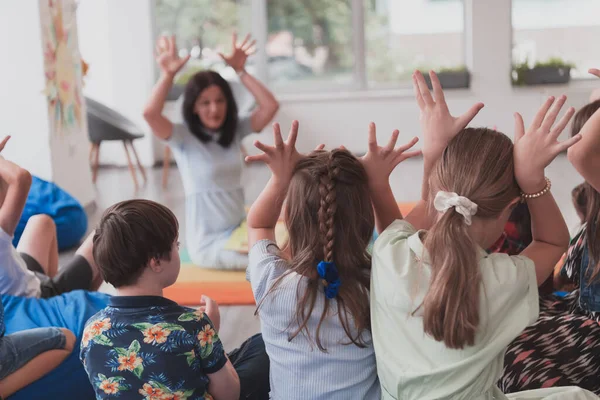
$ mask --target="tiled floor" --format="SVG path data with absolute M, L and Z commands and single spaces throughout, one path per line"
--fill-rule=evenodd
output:
M 147 184 L 136 192 L 128 168 L 105 168 L 100 170 L 96 187 L 97 193 L 96 208 L 89 213 L 89 223 L 90 231 L 97 224 L 104 210 L 116 202 L 131 198 L 144 198 L 158 201 L 170 207 L 179 219 L 181 236 L 185 231 L 185 198 L 177 168 L 171 168 L 167 188 L 163 189 L 161 182 L 162 170 L 157 168 L 147 170 L 148 180 Z M 257 319 L 254 315 L 254 306 L 222 306 L 221 311 L 221 330 L 220 335 L 227 349 L 237 347 L 246 338 L 259 331 L 260 327 Z M 576 226 L 576 215 L 571 203 L 570 190 L 582 180 L 567 161 L 566 156 L 561 155 L 548 170 L 548 176 L 553 180 L 553 192 L 570 228 Z M 421 159 L 407 161 L 399 167 L 393 175 L 391 181 L 394 192 L 399 201 L 412 201 L 418 197 L 422 175 Z M 269 178 L 268 168 L 262 166 L 254 165 L 246 168 L 244 178 L 247 202 L 251 203 L 257 197 Z M 69 259 L 73 252 L 61 253 L 61 260 Z M 101 290 L 110 292 L 111 288 L 104 285 Z

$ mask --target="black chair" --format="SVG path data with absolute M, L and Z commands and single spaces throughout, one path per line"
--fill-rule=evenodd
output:
M 92 99 L 86 97 L 87 114 L 88 124 L 88 133 L 91 144 L 90 157 L 90 162 L 92 166 L 92 181 L 96 183 L 99 159 L 99 150 L 101 142 L 106 141 L 122 141 L 125 151 L 129 167 L 136 189 L 139 187 L 135 169 L 129 152 L 128 145 L 131 149 L 136 160 L 137 165 L 142 175 L 144 182 L 147 180 L 145 170 L 141 164 L 137 153 L 133 144 L 134 140 L 144 137 L 142 130 L 123 115 L 108 107 Z

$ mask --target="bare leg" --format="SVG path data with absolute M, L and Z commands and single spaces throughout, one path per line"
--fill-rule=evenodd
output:
M 21 368 L 0 381 L 0 397 L 6 398 L 14 393 L 39 379 L 60 365 L 72 352 L 75 344 L 76 339 L 73 333 L 66 329 L 61 329 L 66 337 L 66 341 L 65 348 L 61 350 L 53 350 L 47 351 L 35 357 Z
M 55 276 L 58 270 L 58 256 L 57 233 L 56 226 L 52 218 L 46 215 L 41 214 L 30 217 L 23 232 L 16 250 L 27 254 L 34 258 L 42 267 L 46 275 L 52 278 Z
M 85 258 L 89 264 L 92 270 L 92 279 L 91 290 L 96 291 L 100 287 L 103 282 L 103 280 L 93 256 L 93 237 L 95 232 L 93 230 L 87 237 L 83 243 L 75 253 Z

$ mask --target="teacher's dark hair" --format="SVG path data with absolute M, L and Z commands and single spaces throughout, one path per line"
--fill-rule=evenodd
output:
M 183 107 L 183 117 L 190 132 L 202 142 L 207 143 L 212 137 L 203 130 L 204 127 L 199 117 L 194 111 L 195 102 L 202 92 L 210 86 L 215 85 L 221 89 L 225 97 L 227 104 L 227 110 L 225 120 L 221 128 L 221 134 L 218 142 L 221 146 L 226 148 L 230 146 L 235 136 L 238 122 L 238 109 L 229 83 L 219 74 L 213 71 L 201 71 L 192 76 L 185 88 Z

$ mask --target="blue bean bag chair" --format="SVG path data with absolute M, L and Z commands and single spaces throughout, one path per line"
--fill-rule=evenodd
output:
M 88 224 L 87 217 L 85 211 L 79 202 L 69 194 L 55 184 L 41 179 L 34 176 L 24 209 L 14 235 L 13 245 L 16 247 L 26 225 L 30 217 L 39 214 L 45 214 L 51 217 L 55 222 L 57 229 L 57 238 L 59 250 L 69 249 L 79 244 L 86 233 Z
M 68 399 L 89 400 L 95 400 L 95 395 L 82 364 L 79 359 L 80 343 L 86 321 L 100 310 L 106 307 L 110 296 L 106 294 L 78 290 L 48 299 L 28 298 L 2 295 L 2 300 L 7 334 L 38 327 L 62 327 L 70 329 L 77 336 L 77 344 L 72 354 L 58 367 L 44 377 L 9 397 L 8 400 Z

